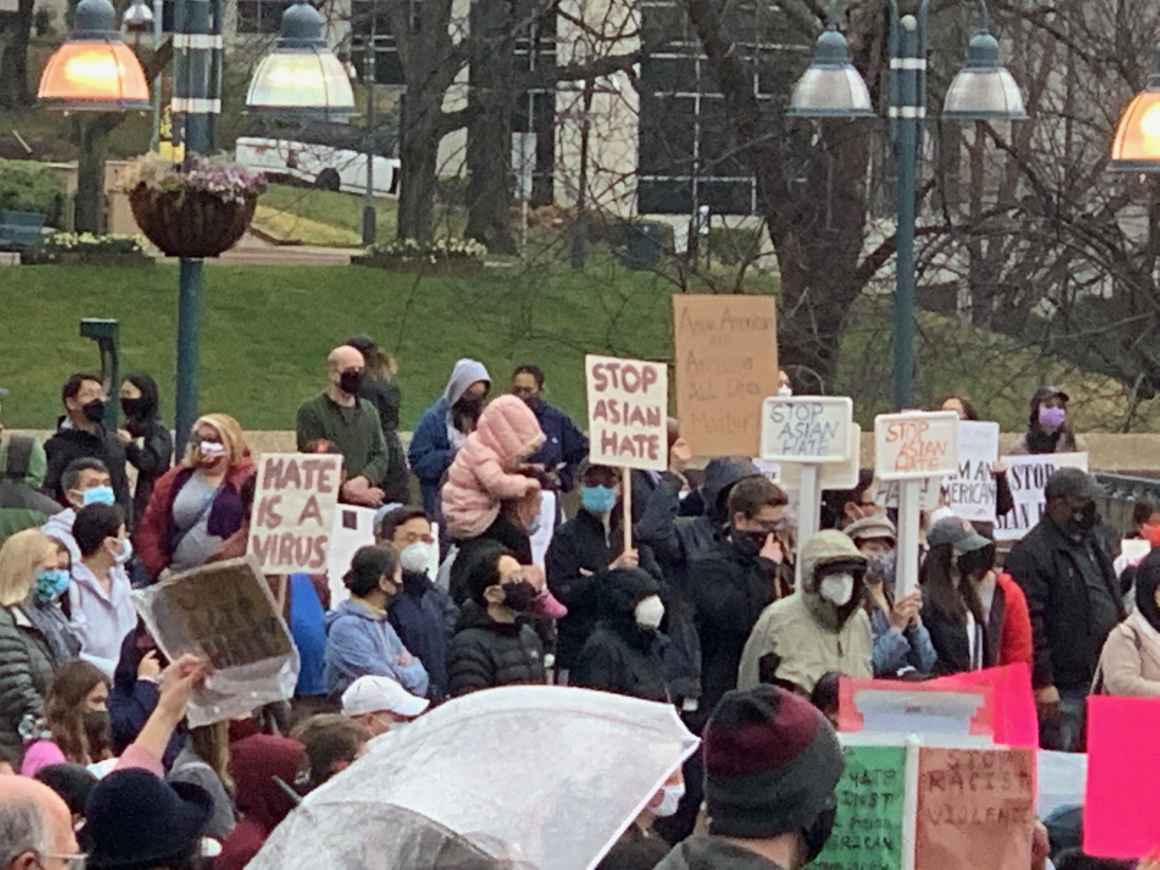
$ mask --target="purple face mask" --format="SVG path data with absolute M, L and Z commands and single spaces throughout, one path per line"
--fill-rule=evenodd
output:
M 1038 413 L 1038 420 L 1040 427 L 1047 431 L 1052 432 L 1056 431 L 1062 427 L 1066 419 L 1066 411 L 1062 408 L 1056 408 L 1041 406 Z

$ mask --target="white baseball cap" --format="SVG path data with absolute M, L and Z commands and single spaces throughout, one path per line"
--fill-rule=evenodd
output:
M 379 712 L 390 712 L 402 717 L 413 718 L 421 714 L 428 708 L 430 700 L 413 695 L 407 691 L 396 681 L 390 677 L 374 675 L 365 675 L 355 680 L 342 694 L 342 714 L 350 717 Z

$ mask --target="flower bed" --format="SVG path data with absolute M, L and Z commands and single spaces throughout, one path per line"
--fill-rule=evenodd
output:
M 365 255 L 351 257 L 352 264 L 402 272 L 443 275 L 459 275 L 476 274 L 484 268 L 483 259 L 487 252 L 486 246 L 472 240 L 450 238 L 421 243 L 413 239 L 403 239 L 372 247 Z
M 265 177 L 233 163 L 202 157 L 195 158 L 187 171 L 160 158 L 148 156 L 137 161 L 125 177 L 123 188 L 129 195 L 133 213 L 143 233 L 166 255 L 193 258 L 216 257 L 228 250 L 244 235 L 252 220 L 258 197 L 266 188 Z
M 38 247 L 23 253 L 21 262 L 26 265 L 42 265 L 46 264 L 67 265 L 116 266 L 132 265 L 151 266 L 155 261 L 146 254 L 138 236 L 109 234 L 101 235 L 89 233 L 56 233 L 46 238 Z

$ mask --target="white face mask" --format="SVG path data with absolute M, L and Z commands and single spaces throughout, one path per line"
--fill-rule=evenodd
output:
M 199 444 L 199 451 L 204 458 L 211 459 L 215 459 L 226 454 L 226 450 L 225 445 L 219 442 L 201 441 Z
M 853 595 L 854 583 L 854 577 L 848 573 L 826 575 L 822 580 L 819 589 L 819 595 L 837 606 L 842 607 L 849 603 Z
M 777 392 L 778 397 L 793 397 L 793 388 L 787 385 L 783 385 L 778 387 Z
M 656 630 L 663 620 L 665 609 L 659 596 L 652 595 L 637 604 L 635 610 L 635 621 L 641 628 Z
M 425 574 L 433 561 L 432 552 L 435 545 L 424 541 L 417 541 L 403 548 L 400 554 L 400 561 L 404 571 L 419 574 Z
M 669 818 L 676 814 L 681 800 L 687 791 L 682 783 L 674 785 L 664 785 L 661 790 L 662 798 L 660 805 L 654 808 L 650 808 L 651 813 L 659 818 Z

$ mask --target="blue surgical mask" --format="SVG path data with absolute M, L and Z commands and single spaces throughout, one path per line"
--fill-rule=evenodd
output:
M 115 557 L 117 564 L 123 565 L 130 561 L 133 555 L 133 549 L 131 541 L 127 538 L 123 540 L 121 550 Z
M 617 491 L 613 488 L 600 485 L 592 486 L 582 485 L 580 489 L 581 503 L 584 509 L 591 513 L 602 514 L 609 513 L 614 509 L 617 499 Z
M 68 588 L 71 578 L 67 570 L 58 568 L 43 570 L 37 575 L 35 593 L 37 600 L 42 603 L 50 603 L 60 597 Z
M 99 486 L 85 490 L 82 495 L 83 505 L 99 504 L 112 505 L 115 503 L 115 494 L 113 490 L 110 486 Z

